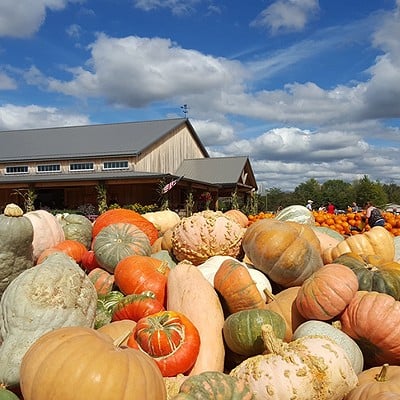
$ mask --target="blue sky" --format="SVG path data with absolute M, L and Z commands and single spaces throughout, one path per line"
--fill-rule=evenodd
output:
M 188 116 L 211 156 L 249 155 L 260 188 L 266 189 L 274 187 L 289 191 L 312 177 L 321 183 L 332 178 L 350 182 L 367 174 L 371 179 L 399 185 L 400 93 L 400 0 L 279 0 L 273 1 L 211 0 L 0 0 L 0 130 L 7 130 L 183 117 L 181 105 L 188 104 Z

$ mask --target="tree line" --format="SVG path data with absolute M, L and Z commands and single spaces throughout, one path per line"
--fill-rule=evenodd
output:
M 346 211 L 355 201 L 359 207 L 363 207 L 367 201 L 371 201 L 375 205 L 380 208 L 385 208 L 385 204 L 392 203 L 400 204 L 400 186 L 394 183 L 384 184 L 377 181 L 373 181 L 365 174 L 361 179 L 356 180 L 351 183 L 338 179 L 328 180 L 321 184 L 314 178 L 310 179 L 305 182 L 298 185 L 293 192 L 285 192 L 278 188 L 274 187 L 266 190 L 265 194 L 259 195 L 258 200 L 258 211 L 270 211 L 274 212 L 280 208 L 296 204 L 305 205 L 309 199 L 313 201 L 313 208 L 317 209 L 322 206 L 326 206 L 329 200 L 335 205 L 336 209 Z

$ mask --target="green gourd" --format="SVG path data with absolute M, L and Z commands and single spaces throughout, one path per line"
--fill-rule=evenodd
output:
M 61 252 L 56 252 L 51 254 L 38 266 L 25 270 L 13 280 L 4 292 L 0 302 L 0 336 L 2 340 L 0 348 L 0 382 L 10 386 L 17 385 L 19 381 L 20 364 L 24 355 L 30 346 L 41 336 L 47 332 L 65 326 L 76 326 L 93 327 L 96 313 L 97 293 L 92 283 L 80 266 L 66 254 Z
M 11 391 L 0 385 L 0 400 L 19 400 L 19 398 L 16 394 Z
M 95 257 L 101 267 L 113 274 L 115 268 L 119 261 L 128 256 L 133 255 L 138 255 L 151 256 L 151 246 L 149 237 L 140 229 L 132 223 L 114 223 L 103 228 L 95 237 L 93 241 L 93 250 L 95 254 Z
M 64 213 L 65 214 L 57 214 L 57 218 L 59 221 L 64 232 L 65 239 L 70 240 L 74 240 L 78 241 L 84 245 L 88 249 L 90 248 L 92 239 L 92 223 L 85 215 Z
M 223 327 L 223 334 L 225 342 L 230 350 L 237 354 L 245 356 L 251 356 L 262 353 L 265 349 L 262 337 L 262 325 L 267 324 L 271 325 L 276 336 L 280 339 L 284 338 L 286 330 L 286 323 L 282 316 L 275 311 L 263 309 L 250 309 L 236 312 L 228 316 L 225 320 Z
M 23 215 L 23 211 L 18 205 L 11 203 L 6 206 L 2 215 L 0 215 L 0 299 L 4 291 L 11 281 L 17 277 L 20 273 L 34 265 L 33 250 L 33 237 L 34 233 L 31 221 Z
M 197 375 L 191 376 L 183 381 L 179 389 L 179 393 L 172 398 L 172 400 L 216 400 L 220 399 L 229 400 L 255 400 L 255 398 L 249 389 L 244 383 L 245 382 L 221 372 L 215 371 L 207 371 Z

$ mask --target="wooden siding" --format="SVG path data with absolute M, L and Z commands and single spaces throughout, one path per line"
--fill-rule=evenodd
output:
M 174 132 L 166 138 L 165 137 L 161 143 L 156 143 L 144 153 L 139 156 L 135 169 L 137 171 L 167 173 L 174 174 L 176 170 L 184 159 L 193 158 L 205 158 L 201 149 L 193 138 L 188 129 L 185 127 L 178 132 Z

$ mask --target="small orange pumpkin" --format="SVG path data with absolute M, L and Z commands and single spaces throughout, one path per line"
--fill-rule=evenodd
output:
M 326 264 L 314 273 L 302 284 L 296 297 L 296 306 L 300 313 L 307 319 L 315 319 L 325 321 L 332 319 L 341 313 L 349 303 L 358 289 L 358 279 L 354 272 L 346 266 L 339 264 Z
M 217 271 L 214 277 L 214 288 L 222 297 L 228 312 L 232 314 L 243 310 L 267 308 L 265 302 L 260 293 L 247 268 L 237 260 L 229 258 L 223 261 Z
M 121 260 L 117 265 L 114 272 L 115 283 L 118 287 L 125 295 L 134 294 L 139 294 L 145 291 L 150 291 L 154 293 L 156 298 L 160 303 L 164 304 L 166 291 L 167 277 L 170 269 L 167 262 L 150 256 L 132 255 Z

